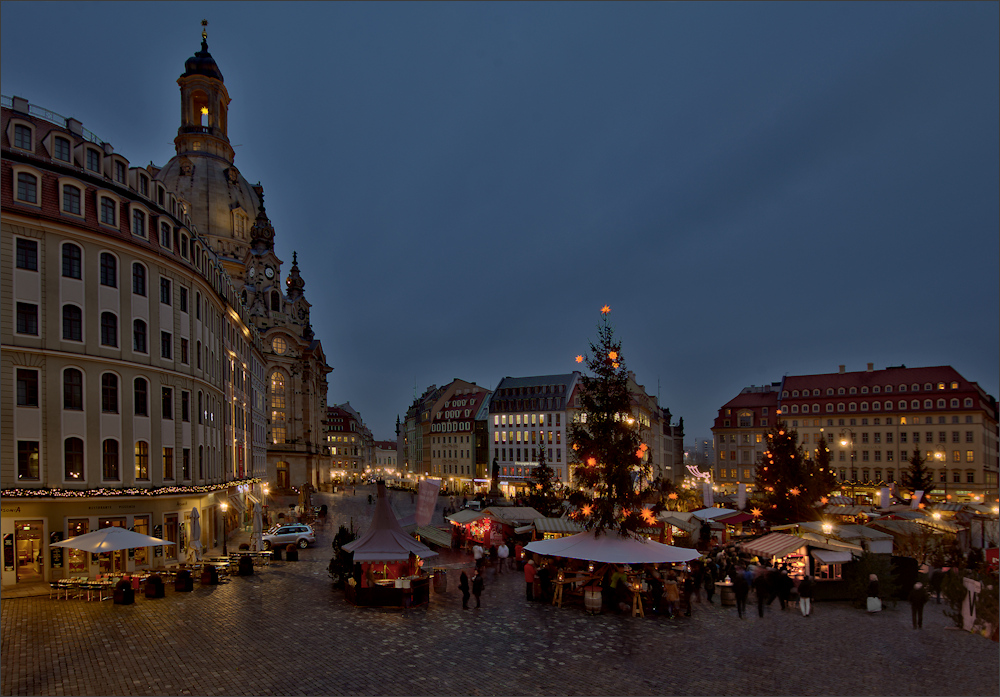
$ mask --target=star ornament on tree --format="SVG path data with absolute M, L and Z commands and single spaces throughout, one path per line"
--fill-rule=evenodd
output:
M 582 355 L 577 355 L 575 358 L 575 362 L 580 363 L 582 363 L 584 360 L 584 356 Z
M 793 496 L 798 496 L 801 492 L 797 487 L 789 490 L 789 493 Z
M 534 487 L 538 490 L 542 490 L 543 489 L 543 485 L 541 483 L 537 483 Z
M 762 514 L 762 510 L 758 508 L 754 507 L 756 508 L 751 509 L 751 512 L 752 516 L 756 518 L 761 516 Z
M 608 353 L 608 357 L 613 361 L 617 360 L 618 356 L 618 354 L 616 351 L 612 351 Z
M 592 511 L 592 506 L 589 504 L 582 506 L 581 513 L 585 516 L 590 516 Z
M 593 457 L 591 457 L 587 459 L 587 465 L 592 467 L 596 465 L 597 463 L 596 459 Z
M 602 314 L 606 314 L 610 313 L 610 308 L 608 305 L 604 305 L 601 309 Z
M 668 499 L 672 500 L 676 500 L 678 497 L 677 493 L 673 492 L 672 492 L 668 495 Z
M 642 512 L 642 517 L 647 523 L 651 524 L 655 522 L 655 517 L 649 509 L 644 509 Z

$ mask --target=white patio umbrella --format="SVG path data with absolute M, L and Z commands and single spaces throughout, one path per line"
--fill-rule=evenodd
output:
M 251 548 L 255 551 L 260 551 L 262 544 L 263 521 L 261 505 L 259 502 L 254 502 L 253 507 L 252 533 L 251 540 Z
M 84 550 L 93 553 L 103 553 L 132 548 L 169 545 L 175 543 L 128 530 L 120 527 L 108 527 L 51 544 L 51 546 Z
M 190 516 L 190 521 L 191 527 L 189 549 L 189 558 L 193 561 L 199 561 L 201 557 L 201 533 L 200 514 L 197 507 L 193 507 Z
M 533 541 L 524 548 L 528 551 L 545 556 L 552 556 L 615 564 L 665 563 L 678 563 L 690 561 L 699 558 L 700 554 L 697 550 L 671 546 L 649 540 L 628 537 L 622 538 L 613 531 L 599 536 L 591 531 L 556 539 Z

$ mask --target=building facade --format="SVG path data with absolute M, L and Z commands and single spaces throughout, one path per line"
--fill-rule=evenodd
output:
M 950 366 L 911 368 L 899 366 L 876 370 L 870 363 L 864 371 L 847 372 L 842 365 L 837 373 L 786 377 L 782 382 L 773 384 L 759 406 L 773 412 L 780 408 L 781 419 L 798 432 L 806 457 L 815 457 L 820 438 L 825 438 L 830 452 L 832 466 L 843 488 L 868 500 L 880 486 L 897 485 L 911 465 L 907 462 L 916 448 L 934 472 L 936 487 L 929 495 L 952 501 L 988 502 L 997 500 L 998 453 L 997 444 L 997 402 L 976 383 L 966 379 Z M 725 405 L 716 421 L 717 479 L 723 483 L 722 470 L 731 473 L 733 466 L 722 459 L 722 438 L 726 438 L 726 452 L 733 453 L 731 437 L 736 434 L 741 458 L 744 433 L 756 434 L 761 431 L 736 427 L 751 409 L 734 403 Z M 737 470 L 742 475 L 745 463 L 750 466 L 750 477 L 739 481 L 753 481 L 752 463 L 739 462 Z
M 232 529 L 252 499 L 260 496 L 265 461 L 263 399 L 264 345 L 218 255 L 193 221 L 181 197 L 156 178 L 155 168 L 136 167 L 74 119 L 66 119 L 19 98 L 2 98 L 2 297 L 7 299 L 0 326 L 0 393 L 4 556 L 3 584 L 151 568 L 176 560 L 190 547 L 191 513 L 198 510 L 203 547 L 219 541 L 225 530 L 221 504 L 228 506 Z M 177 543 L 169 546 L 96 556 L 49 546 L 53 542 L 109 526 L 127 527 Z
M 356 483 L 370 471 L 375 463 L 375 442 L 371 432 L 365 425 L 360 414 L 348 402 L 327 408 L 327 417 L 324 424 L 326 445 L 330 460 L 330 478 L 333 483 Z
M 488 402 L 490 391 L 471 382 L 455 379 L 441 390 L 430 411 L 430 418 L 427 424 L 428 430 L 424 437 L 429 443 L 430 457 L 430 476 L 442 478 L 442 490 L 451 492 L 470 493 L 489 484 L 488 463 L 483 456 L 484 450 L 476 444 L 483 439 L 482 429 L 476 429 L 477 417 L 483 404 Z
M 181 122 L 174 140 L 176 155 L 162 167 L 150 170 L 164 189 L 176 191 L 180 203 L 221 261 L 264 344 L 266 479 L 275 495 L 292 493 L 290 489 L 308 484 L 317 488 L 329 484 L 330 468 L 324 445 L 328 367 L 321 342 L 315 336 L 310 322 L 311 305 L 306 298 L 296 256 L 282 287 L 282 262 L 274 252 L 275 231 L 264 209 L 264 189 L 260 184 L 250 185 L 234 163 L 235 151 L 228 138 L 228 112 L 231 101 L 221 70 L 209 52 L 204 30 L 200 50 L 187 60 L 179 80 Z

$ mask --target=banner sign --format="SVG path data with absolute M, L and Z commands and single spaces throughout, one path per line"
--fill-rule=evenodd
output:
M 880 509 L 888 509 L 890 505 L 890 487 L 882 487 L 880 491 Z
M 4 571 L 10 571 L 14 569 L 14 533 L 6 533 L 3 537 Z
M 153 525 L 153 537 L 163 539 L 163 525 Z M 163 557 L 163 546 L 154 546 L 154 557 Z
M 425 526 L 430 524 L 436 504 L 441 484 L 441 479 L 425 479 L 419 482 L 417 506 L 415 514 L 415 521 L 418 526 Z
M 738 483 L 737 504 L 739 510 L 744 510 L 746 506 L 747 485 L 743 483 Z

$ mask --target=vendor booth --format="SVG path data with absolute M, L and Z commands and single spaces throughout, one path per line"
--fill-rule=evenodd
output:
M 438 554 L 404 532 L 390 507 L 383 482 L 379 482 L 376 506 L 369 527 L 360 538 L 343 546 L 343 550 L 353 553 L 354 573 L 345 586 L 345 597 L 352 604 L 369 607 L 409 607 L 429 602 L 430 576 L 422 570 L 422 559 Z
M 574 521 L 568 518 L 552 518 L 543 517 L 534 519 L 532 527 L 532 540 L 542 540 L 557 539 L 583 532 L 583 528 Z
M 500 517 L 486 511 L 477 511 L 470 509 L 464 509 L 445 518 L 452 525 L 453 548 L 469 549 L 477 543 L 487 547 L 494 544 L 499 545 L 501 540 L 505 540 L 514 535 L 514 526 Z

